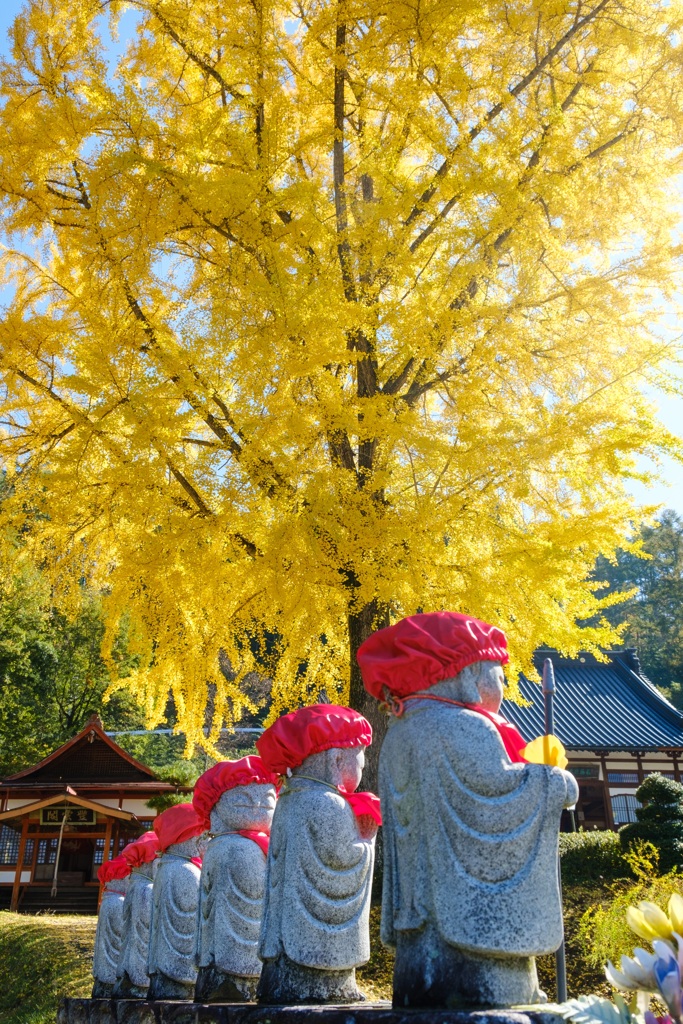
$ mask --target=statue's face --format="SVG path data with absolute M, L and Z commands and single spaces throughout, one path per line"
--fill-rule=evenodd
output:
M 220 797 L 211 814 L 212 832 L 252 830 L 270 833 L 271 826 L 277 798 L 275 787 L 271 784 L 253 784 L 239 786 L 227 791 Z
M 335 756 L 338 779 L 334 783 L 348 793 L 354 792 L 360 783 L 363 769 L 365 764 L 365 749 L 363 745 L 357 747 L 336 749 L 332 752 Z
M 363 745 L 350 748 L 334 748 L 311 755 L 297 768 L 292 771 L 294 776 L 311 777 L 327 783 L 336 788 L 341 788 L 348 793 L 354 792 L 359 784 L 365 762 L 365 749 Z
M 503 669 L 499 662 L 481 662 L 481 673 L 477 682 L 481 706 L 487 710 L 497 713 L 502 703 L 505 682 Z

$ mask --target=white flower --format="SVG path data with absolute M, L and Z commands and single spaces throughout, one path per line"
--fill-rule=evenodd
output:
M 624 955 L 621 958 L 621 971 L 617 970 L 610 960 L 605 969 L 605 974 L 608 981 L 613 987 L 623 991 L 644 991 L 653 992 L 657 990 L 657 983 L 653 971 L 654 964 L 658 958 L 656 954 L 649 953 L 641 947 L 636 947 L 633 959 Z

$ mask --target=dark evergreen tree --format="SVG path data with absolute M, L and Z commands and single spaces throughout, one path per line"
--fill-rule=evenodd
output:
M 659 867 L 662 872 L 667 872 L 677 866 L 683 865 L 683 785 L 658 773 L 650 774 L 636 791 L 636 797 L 642 806 L 636 810 L 637 821 L 623 826 L 619 831 L 620 841 L 624 850 L 630 849 L 639 840 L 648 841 L 656 847 L 659 853 Z
M 104 627 L 97 596 L 84 593 L 78 614 L 70 618 L 52 607 L 49 590 L 37 570 L 24 566 L 19 568 L 1 564 L 0 579 L 0 778 L 35 763 L 77 732 L 93 712 L 98 712 L 110 729 L 139 728 L 143 723 L 143 713 L 130 693 L 118 690 L 106 704 L 104 694 L 113 677 L 100 652 Z M 126 652 L 125 635 L 121 635 L 114 653 L 120 674 L 125 675 L 130 660 Z
M 659 516 L 659 526 L 641 526 L 633 539 L 648 557 L 642 558 L 633 550 L 619 550 L 615 564 L 599 558 L 594 574 L 595 579 L 608 585 L 603 593 L 633 591 L 633 595 L 625 602 L 606 609 L 604 615 L 613 624 L 627 623 L 624 638 L 627 645 L 636 647 L 645 674 L 679 707 L 683 708 L 683 518 L 672 510 L 666 510 Z

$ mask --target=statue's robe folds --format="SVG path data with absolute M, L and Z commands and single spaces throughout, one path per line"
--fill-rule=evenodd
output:
M 130 878 L 130 884 L 123 903 L 123 913 L 122 917 L 123 935 L 122 947 L 117 969 L 117 976 L 120 981 L 126 974 L 132 984 L 138 988 L 145 989 L 149 986 L 148 960 L 153 891 L 153 880 L 151 876 L 133 868 Z
M 262 965 L 258 955 L 258 950 L 266 872 L 266 856 L 255 841 L 233 833 L 214 837 L 208 845 L 202 864 L 199 901 L 197 943 L 197 965 L 201 968 L 213 966 L 224 973 L 250 977 L 259 977 Z
M 558 835 L 561 810 L 575 801 L 579 790 L 572 775 L 554 767 L 510 762 L 494 724 L 478 713 L 436 701 L 414 701 L 402 717 L 391 721 L 380 756 L 379 783 L 383 817 L 384 856 L 382 940 L 394 947 L 399 933 L 415 933 L 430 923 L 445 943 L 477 955 L 530 957 L 554 951 L 562 943 L 562 914 L 558 878 Z
M 274 813 L 267 866 L 266 889 L 259 953 L 262 960 L 275 960 L 283 953 L 293 962 L 304 967 L 330 971 L 350 970 L 367 962 L 370 955 L 369 932 L 370 895 L 374 856 L 374 840 L 362 840 L 351 806 L 336 790 L 318 782 L 293 776 L 282 790 Z
M 148 969 L 149 975 L 160 974 L 186 985 L 194 985 L 196 980 L 195 953 L 198 902 L 199 898 L 200 868 L 188 858 L 166 852 L 162 857 L 154 881 L 153 890 Z
M 113 985 L 117 978 L 117 968 L 122 946 L 123 932 L 123 916 L 124 894 L 105 890 L 99 908 L 94 951 L 92 973 L 97 982 L 103 985 Z

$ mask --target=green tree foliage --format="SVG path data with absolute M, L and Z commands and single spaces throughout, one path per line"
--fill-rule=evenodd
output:
M 683 865 L 683 785 L 658 773 L 654 773 L 645 779 L 636 792 L 636 798 L 644 805 L 636 810 L 637 821 L 624 826 L 619 831 L 619 836 L 623 849 L 628 851 L 639 842 L 650 842 L 658 851 L 660 869 L 664 872 L 671 871 L 674 867 Z
M 83 593 L 77 609 L 71 616 L 52 607 L 49 588 L 38 571 L 13 561 L 0 576 L 0 777 L 21 769 L 39 760 L 78 731 L 93 712 L 99 713 L 111 729 L 141 727 L 143 714 L 128 691 L 117 691 L 106 704 L 103 697 L 114 673 L 126 673 L 128 666 L 125 632 L 118 638 L 114 653 L 114 672 L 103 660 L 100 651 L 104 634 L 104 626 L 97 597 Z
M 608 592 L 634 591 L 626 602 L 607 608 L 603 614 L 614 625 L 626 624 L 624 640 L 637 648 L 645 674 L 679 706 L 683 708 L 683 518 L 670 508 L 661 514 L 656 525 L 642 525 L 629 548 L 618 550 L 614 563 L 599 558 L 595 572 L 595 578 L 608 584 Z
M 151 732 L 143 735 L 128 734 L 116 737 L 116 741 L 137 759 L 153 770 L 158 777 L 179 787 L 193 787 L 200 774 L 213 764 L 214 760 L 204 753 L 197 753 L 194 758 L 185 759 L 185 738 L 181 735 L 171 735 Z M 159 812 L 175 804 L 185 802 L 192 796 L 184 792 L 176 792 L 153 797 L 147 802 L 147 806 Z M 242 755 L 230 753 L 231 758 Z

